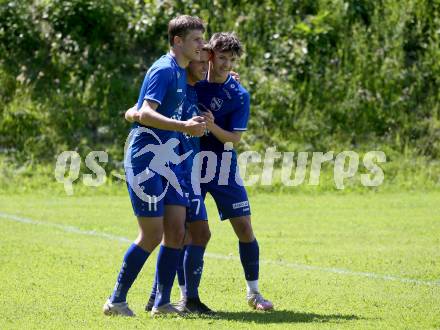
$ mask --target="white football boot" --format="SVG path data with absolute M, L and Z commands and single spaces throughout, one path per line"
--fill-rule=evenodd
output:
M 268 300 L 264 299 L 262 295 L 259 293 L 253 293 L 247 295 L 247 301 L 250 307 L 256 310 L 265 311 L 269 311 L 274 309 L 273 303 Z
M 118 315 L 130 317 L 134 317 L 135 315 L 133 311 L 129 308 L 127 302 L 113 303 L 109 301 L 111 300 L 107 300 L 103 307 L 103 311 L 105 315 Z
M 175 314 L 181 316 L 182 316 L 185 314 L 182 312 L 170 303 L 168 303 L 158 307 L 153 307 L 151 311 L 151 316 L 156 316 L 168 314 Z

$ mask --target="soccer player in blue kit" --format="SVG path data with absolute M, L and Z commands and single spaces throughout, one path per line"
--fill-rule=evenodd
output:
M 156 269 L 158 285 L 156 299 L 152 311 L 152 315 L 168 313 L 181 313 L 170 302 L 170 294 L 178 263 L 185 230 L 186 207 L 190 204 L 186 195 L 181 189 L 179 182 L 170 182 L 169 178 L 162 175 L 168 173 L 173 177 L 177 177 L 167 166 L 166 161 L 177 155 L 172 148 L 178 132 L 201 137 L 207 127 L 205 121 L 200 115 L 184 121 L 180 120 L 183 102 L 186 94 L 186 73 L 185 68 L 191 60 L 199 60 L 203 42 L 204 25 L 200 18 L 184 15 L 169 21 L 168 32 L 170 47 L 170 52 L 159 59 L 151 66 L 146 75 L 140 93 L 133 125 L 128 140 L 128 146 L 124 161 L 128 190 L 134 212 L 138 222 L 139 234 L 137 238 L 127 251 L 112 294 L 104 305 L 103 310 L 106 315 L 135 316 L 126 301 L 127 293 L 148 257 L 163 238 L 159 251 Z M 154 163 L 155 167 L 150 166 Z
M 213 166 L 209 166 L 209 160 L 206 165 L 201 157 L 202 170 L 200 176 L 201 194 L 204 198 L 208 192 L 214 198 L 221 220 L 229 219 L 232 226 L 239 240 L 239 253 L 247 284 L 247 301 L 250 307 L 264 311 L 273 309 L 273 304 L 262 296 L 258 288 L 259 268 L 259 246 L 253 231 L 251 223 L 251 214 L 249 201 L 238 170 L 237 157 L 236 151 L 230 147 L 239 144 L 243 132 L 247 129 L 250 107 L 250 97 L 248 92 L 231 77 L 230 72 L 242 53 L 242 45 L 234 33 L 214 33 L 206 47 L 210 53 L 209 69 L 207 79 L 195 85 L 200 110 L 205 111 L 204 115 L 209 133 L 200 139 L 202 153 L 212 152 L 217 157 Z M 197 190 L 192 182 L 195 194 Z M 199 259 L 204 259 L 202 255 Z
M 185 305 L 185 309 L 179 308 L 183 312 L 198 313 L 205 314 L 212 313 L 211 309 L 201 302 L 198 294 L 198 290 L 203 266 L 203 255 L 207 244 L 210 238 L 210 233 L 207 221 L 207 213 L 202 194 L 195 195 L 192 188 L 188 189 L 190 206 L 187 209 L 187 215 L 186 220 L 187 230 L 185 240 L 186 245 L 182 249 L 177 273 L 182 299 L 177 306 Z M 195 86 L 197 82 L 205 78 L 208 70 L 208 65 L 209 53 L 203 50 L 200 55 L 200 60 L 191 61 L 187 69 L 187 94 L 183 105 L 182 120 L 187 120 L 202 115 L 197 105 L 197 96 Z M 183 178 L 186 186 L 191 186 L 191 173 L 194 166 L 194 157 L 200 150 L 200 141 L 199 137 L 183 133 L 179 133 L 179 154 L 185 154 L 191 151 L 191 155 L 185 159 L 182 163 L 177 165 L 174 170 L 176 174 Z M 155 279 L 149 300 L 145 309 L 148 311 L 152 309 L 156 294 L 157 281 Z M 136 109 L 132 108 L 127 111 L 127 117 L 132 117 Z M 213 120 L 212 114 L 209 119 Z

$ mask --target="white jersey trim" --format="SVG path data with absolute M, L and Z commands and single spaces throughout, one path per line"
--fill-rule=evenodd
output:
M 229 74 L 228 79 L 222 84 L 225 85 L 229 83 L 229 82 L 232 78 L 231 74 L 230 76 Z

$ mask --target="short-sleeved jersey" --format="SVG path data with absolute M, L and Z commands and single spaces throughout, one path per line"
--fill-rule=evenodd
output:
M 174 57 L 170 54 L 166 54 L 160 58 L 150 67 L 145 76 L 139 95 L 137 106 L 139 110 L 145 100 L 153 101 L 159 104 L 157 112 L 167 117 L 180 120 L 183 109 L 183 103 L 186 96 L 186 70 L 178 65 Z M 145 127 L 153 132 L 156 136 L 147 133 L 135 134 L 132 138 L 129 145 L 129 159 L 125 159 L 125 165 L 131 164 L 133 166 L 143 166 L 148 165 L 148 162 L 151 157 L 151 153 L 146 153 L 139 157 L 134 158 L 133 156 L 144 147 L 149 144 L 159 144 L 158 138 L 162 144 L 173 137 L 177 138 L 177 133 L 173 131 L 169 131 L 151 127 Z M 132 130 L 144 126 L 135 122 L 132 126 Z
M 231 160 L 229 169 L 223 168 L 222 159 L 224 155 L 224 145 L 211 133 L 201 138 L 201 151 L 213 151 L 217 156 L 217 163 L 215 168 L 208 168 L 207 164 L 204 160 L 201 166 L 201 177 L 212 177 L 213 179 L 209 182 L 205 182 L 200 185 L 201 189 L 201 194 L 204 198 L 208 192 L 214 199 L 221 218 L 221 220 L 250 215 L 250 210 L 249 203 L 246 191 L 242 184 L 239 173 L 237 157 L 235 150 L 231 151 Z M 246 130 L 249 117 L 250 99 L 249 93 L 238 83 L 231 76 L 222 84 L 210 83 L 206 81 L 199 82 L 196 86 L 199 110 L 210 110 L 213 114 L 217 125 L 228 131 L 235 131 L 240 132 Z
M 232 76 L 228 76 L 227 80 L 223 84 L 215 83 L 211 83 L 205 80 L 195 84 L 198 100 L 199 109 L 202 111 L 210 110 L 213 114 L 217 125 L 222 128 L 229 131 L 236 131 L 240 132 L 246 130 L 248 122 L 250 109 L 250 96 L 246 89 L 232 78 Z M 216 153 L 220 153 L 224 151 L 224 145 L 211 132 L 200 139 L 201 146 L 201 150 L 212 151 Z
M 174 171 L 182 173 L 182 175 L 187 175 L 189 180 L 190 178 L 194 157 L 200 150 L 200 138 L 198 137 L 188 135 L 188 134 L 179 132 L 178 137 L 180 142 L 179 145 L 179 154 L 182 155 L 187 152 L 192 151 L 192 153 L 177 167 L 179 168 Z M 181 118 L 182 121 L 188 120 L 196 116 L 201 115 L 197 105 L 198 101 L 197 94 L 194 86 L 187 85 L 186 97 L 183 104 L 183 110 Z

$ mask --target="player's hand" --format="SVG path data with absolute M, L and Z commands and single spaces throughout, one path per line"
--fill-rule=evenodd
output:
M 135 119 L 137 112 L 137 105 L 134 105 L 132 108 L 128 109 L 125 113 L 125 120 L 126 120 L 131 123 L 135 122 L 136 121 Z
M 186 121 L 185 122 L 184 128 L 184 132 L 192 136 L 196 136 L 199 137 L 203 136 L 206 129 L 206 123 L 205 119 L 201 116 L 196 116 Z
M 201 116 L 205 119 L 208 130 L 214 124 L 214 120 L 215 120 L 214 116 L 211 111 L 207 110 L 209 111 L 202 112 L 202 114 Z
M 233 78 L 235 80 L 238 82 L 240 82 L 240 76 L 237 72 L 231 71 L 230 70 L 230 74 Z

